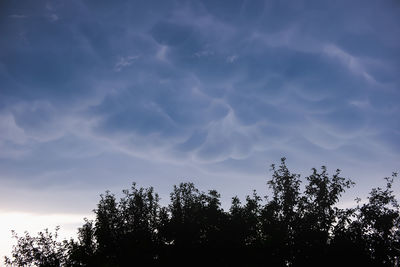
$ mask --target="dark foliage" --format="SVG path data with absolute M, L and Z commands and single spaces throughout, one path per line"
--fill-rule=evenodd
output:
M 79 230 L 77 240 L 69 240 L 57 241 L 57 229 L 54 235 L 46 230 L 33 237 L 26 233 L 22 238 L 13 233 L 18 242 L 13 250 L 11 259 L 6 258 L 6 265 L 23 266 L 31 265 L 42 266 L 398 266 L 400 254 L 399 206 L 393 192 L 392 187 L 396 174 L 386 180 L 385 188 L 373 188 L 366 203 L 352 208 L 342 209 L 337 207 L 340 197 L 353 183 L 348 179 L 341 177 L 338 169 L 331 177 L 324 166 L 318 171 L 313 169 L 312 174 L 305 179 L 306 184 L 302 188 L 300 175 L 289 172 L 284 157 L 279 166 L 272 165 L 273 174 L 268 183 L 272 193 L 271 199 L 261 197 L 255 192 L 242 203 L 237 196 L 233 198 L 229 212 L 221 209 L 220 196 L 214 189 L 207 193 L 201 192 L 191 183 L 185 183 L 175 186 L 170 196 L 170 205 L 162 208 L 159 203 L 159 198 L 152 188 L 137 188 L 135 183 L 131 189 L 123 191 L 123 197 L 118 200 L 109 191 L 102 195 L 94 212 L 96 216 L 94 221 L 87 220 Z

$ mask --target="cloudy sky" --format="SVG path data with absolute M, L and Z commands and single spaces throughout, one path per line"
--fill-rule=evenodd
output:
M 66 218 L 83 218 L 94 208 L 99 194 L 108 189 L 117 193 L 135 181 L 141 186 L 154 186 L 166 203 L 173 184 L 191 180 L 202 190 L 214 188 L 221 192 L 226 203 L 235 194 L 242 196 L 254 189 L 265 193 L 270 164 L 285 156 L 291 170 L 307 175 L 312 167 L 327 165 L 329 170 L 342 169 L 344 175 L 352 178 L 359 185 L 350 192 L 349 199 L 365 194 L 372 186 L 382 184 L 382 178 L 399 169 L 400 155 L 400 2 L 395 0 L 341 1 L 261 1 L 257 0 L 201 1 L 104 1 L 92 0 L 46 1 L 19 1 L 5 0 L 0 5 L 0 216 L 3 222 L 24 215 L 39 219 L 44 228 L 49 221 L 61 224 L 81 223 Z M 29 220 L 19 219 L 21 229 L 29 229 Z

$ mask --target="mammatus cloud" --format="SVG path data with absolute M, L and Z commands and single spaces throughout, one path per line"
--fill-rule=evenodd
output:
M 12 187 L 12 183 L 29 188 L 87 187 L 94 186 L 101 188 L 125 183 L 132 173 L 140 173 L 154 183 L 169 185 L 162 176 L 179 178 L 179 171 L 198 177 L 200 183 L 218 185 L 228 181 L 228 172 L 232 180 L 232 191 L 241 189 L 248 179 L 260 185 L 267 165 L 286 155 L 299 168 L 313 167 L 321 163 L 346 169 L 350 173 L 357 168 L 391 172 L 399 158 L 399 98 L 398 59 L 399 43 L 398 10 L 391 8 L 388 3 L 362 3 L 335 2 L 324 8 L 317 3 L 288 3 L 282 6 L 275 1 L 235 1 L 228 5 L 207 1 L 186 1 L 178 5 L 174 2 L 152 3 L 102 3 L 74 1 L 68 2 L 59 1 L 54 3 L 28 4 L 12 3 L 3 11 L 7 15 L 0 29 L 5 42 L 0 43 L 0 158 L 0 181 Z

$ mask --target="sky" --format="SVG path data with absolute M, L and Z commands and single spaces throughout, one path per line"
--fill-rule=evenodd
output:
M 218 189 L 227 208 L 233 195 L 245 196 L 255 189 L 263 195 L 267 190 L 266 181 L 271 176 L 270 165 L 286 157 L 289 168 L 305 177 L 311 173 L 310 168 L 325 165 L 332 174 L 337 168 L 358 184 L 343 199 L 349 203 L 357 196 L 364 197 L 371 188 L 383 184 L 382 178 L 400 169 L 400 4 L 399 0 L 310 1 L 262 0 L 196 1 L 165 0 L 161 1 L 37 0 L 18 1 L 7 0 L 0 3 L 0 220 L 2 225 L 0 255 L 10 246 L 10 229 L 37 231 L 58 225 L 68 233 L 73 233 L 85 216 L 91 216 L 101 193 L 108 189 L 117 193 L 135 183 L 144 187 L 153 186 L 166 204 L 174 184 L 191 180 L 202 190 Z

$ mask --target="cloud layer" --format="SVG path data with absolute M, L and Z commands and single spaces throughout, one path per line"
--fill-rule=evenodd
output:
M 12 199 L 12 190 L 20 188 L 40 194 L 44 192 L 74 192 L 82 190 L 122 189 L 134 178 L 145 185 L 157 185 L 162 192 L 168 192 L 172 184 L 185 179 L 193 180 L 205 187 L 217 187 L 230 197 L 233 192 L 246 193 L 249 188 L 265 186 L 265 174 L 270 164 L 286 156 L 291 164 L 301 171 L 323 164 L 342 169 L 367 188 L 374 184 L 373 176 L 383 177 L 396 170 L 400 157 L 399 85 L 400 57 L 400 5 L 395 1 L 339 1 L 323 3 L 319 1 L 243 1 L 158 1 L 109 2 L 89 1 L 27 1 L 7 3 L 1 12 L 0 73 L 0 182 L 4 190 L 0 209 L 33 209 L 38 210 L 67 209 L 61 200 L 47 207 L 21 204 L 11 205 L 6 203 Z

